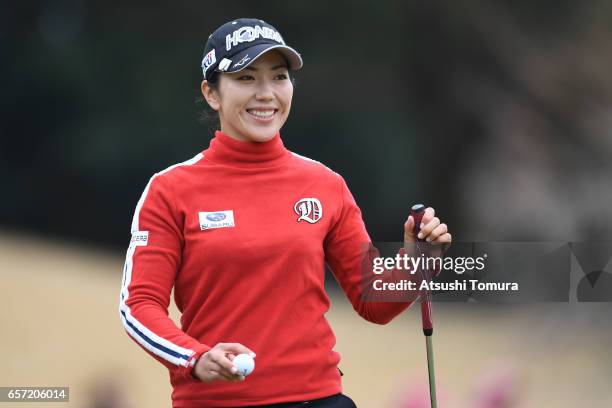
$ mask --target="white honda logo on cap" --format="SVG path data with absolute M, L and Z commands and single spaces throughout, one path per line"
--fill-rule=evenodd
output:
M 233 33 L 226 36 L 226 50 L 230 51 L 232 47 L 244 42 L 252 42 L 259 38 L 263 38 L 272 40 L 284 45 L 286 45 L 280 34 L 273 29 L 265 26 L 259 26 L 257 25 L 253 27 L 249 26 L 244 26 L 234 31 Z

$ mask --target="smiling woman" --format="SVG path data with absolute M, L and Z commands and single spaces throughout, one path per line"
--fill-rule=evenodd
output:
M 293 93 L 293 86 L 289 78 L 288 65 L 282 54 L 276 50 L 272 50 L 250 61 L 250 65 L 239 71 L 218 76 L 218 81 L 212 87 L 207 80 L 203 80 L 201 85 L 202 93 L 210 107 L 219 113 L 221 132 L 238 140 L 253 142 L 266 142 L 273 138 L 279 131 L 287 119 L 290 110 Z
M 137 204 L 132 223 L 132 241 L 127 252 L 119 305 L 120 319 L 132 339 L 170 370 L 173 407 L 299 407 L 355 408 L 354 402 L 342 392 L 340 356 L 334 349 L 336 338 L 324 315 L 331 305 L 324 286 L 326 262 L 358 314 L 370 322 L 385 324 L 410 306 L 411 302 L 366 302 L 361 295 L 361 282 L 364 254 L 370 255 L 371 243 L 359 209 L 343 178 L 322 164 L 286 150 L 279 133 L 290 112 L 294 89 L 288 71 L 302 68 L 302 60 L 297 51 L 286 45 L 278 30 L 260 19 L 238 19 L 224 24 L 209 37 L 202 62 L 202 94 L 209 106 L 219 114 L 220 126 L 208 148 L 190 159 L 153 175 Z M 423 217 L 422 238 L 435 242 L 450 242 L 451 236 L 430 207 Z M 168 317 L 167 309 L 173 287 L 178 309 L 182 312 L 180 329 Z M 410 215 L 404 225 L 404 242 L 414 242 L 414 221 Z M 246 379 L 234 364 L 237 360 L 253 362 L 254 370 Z

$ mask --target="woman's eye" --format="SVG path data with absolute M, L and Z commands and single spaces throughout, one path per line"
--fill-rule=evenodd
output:
M 289 77 L 285 74 L 280 74 L 276 76 L 276 79 L 283 80 L 285 80 Z
M 253 78 L 253 77 L 248 75 L 245 75 L 241 76 L 237 79 L 243 81 L 248 80 L 252 80 Z

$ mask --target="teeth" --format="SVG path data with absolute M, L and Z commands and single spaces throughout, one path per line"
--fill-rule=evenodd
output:
M 274 110 L 268 110 L 264 111 L 256 110 L 248 110 L 248 112 L 254 115 L 259 117 L 266 118 L 271 116 L 274 114 Z

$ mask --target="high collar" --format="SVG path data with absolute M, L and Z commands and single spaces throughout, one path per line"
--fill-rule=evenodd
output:
M 211 141 L 208 149 L 204 150 L 204 158 L 213 162 L 234 167 L 249 168 L 273 167 L 283 164 L 291 157 L 291 153 L 286 149 L 278 132 L 271 140 L 264 142 L 250 142 L 237 140 L 219 131 L 215 131 L 215 136 Z

